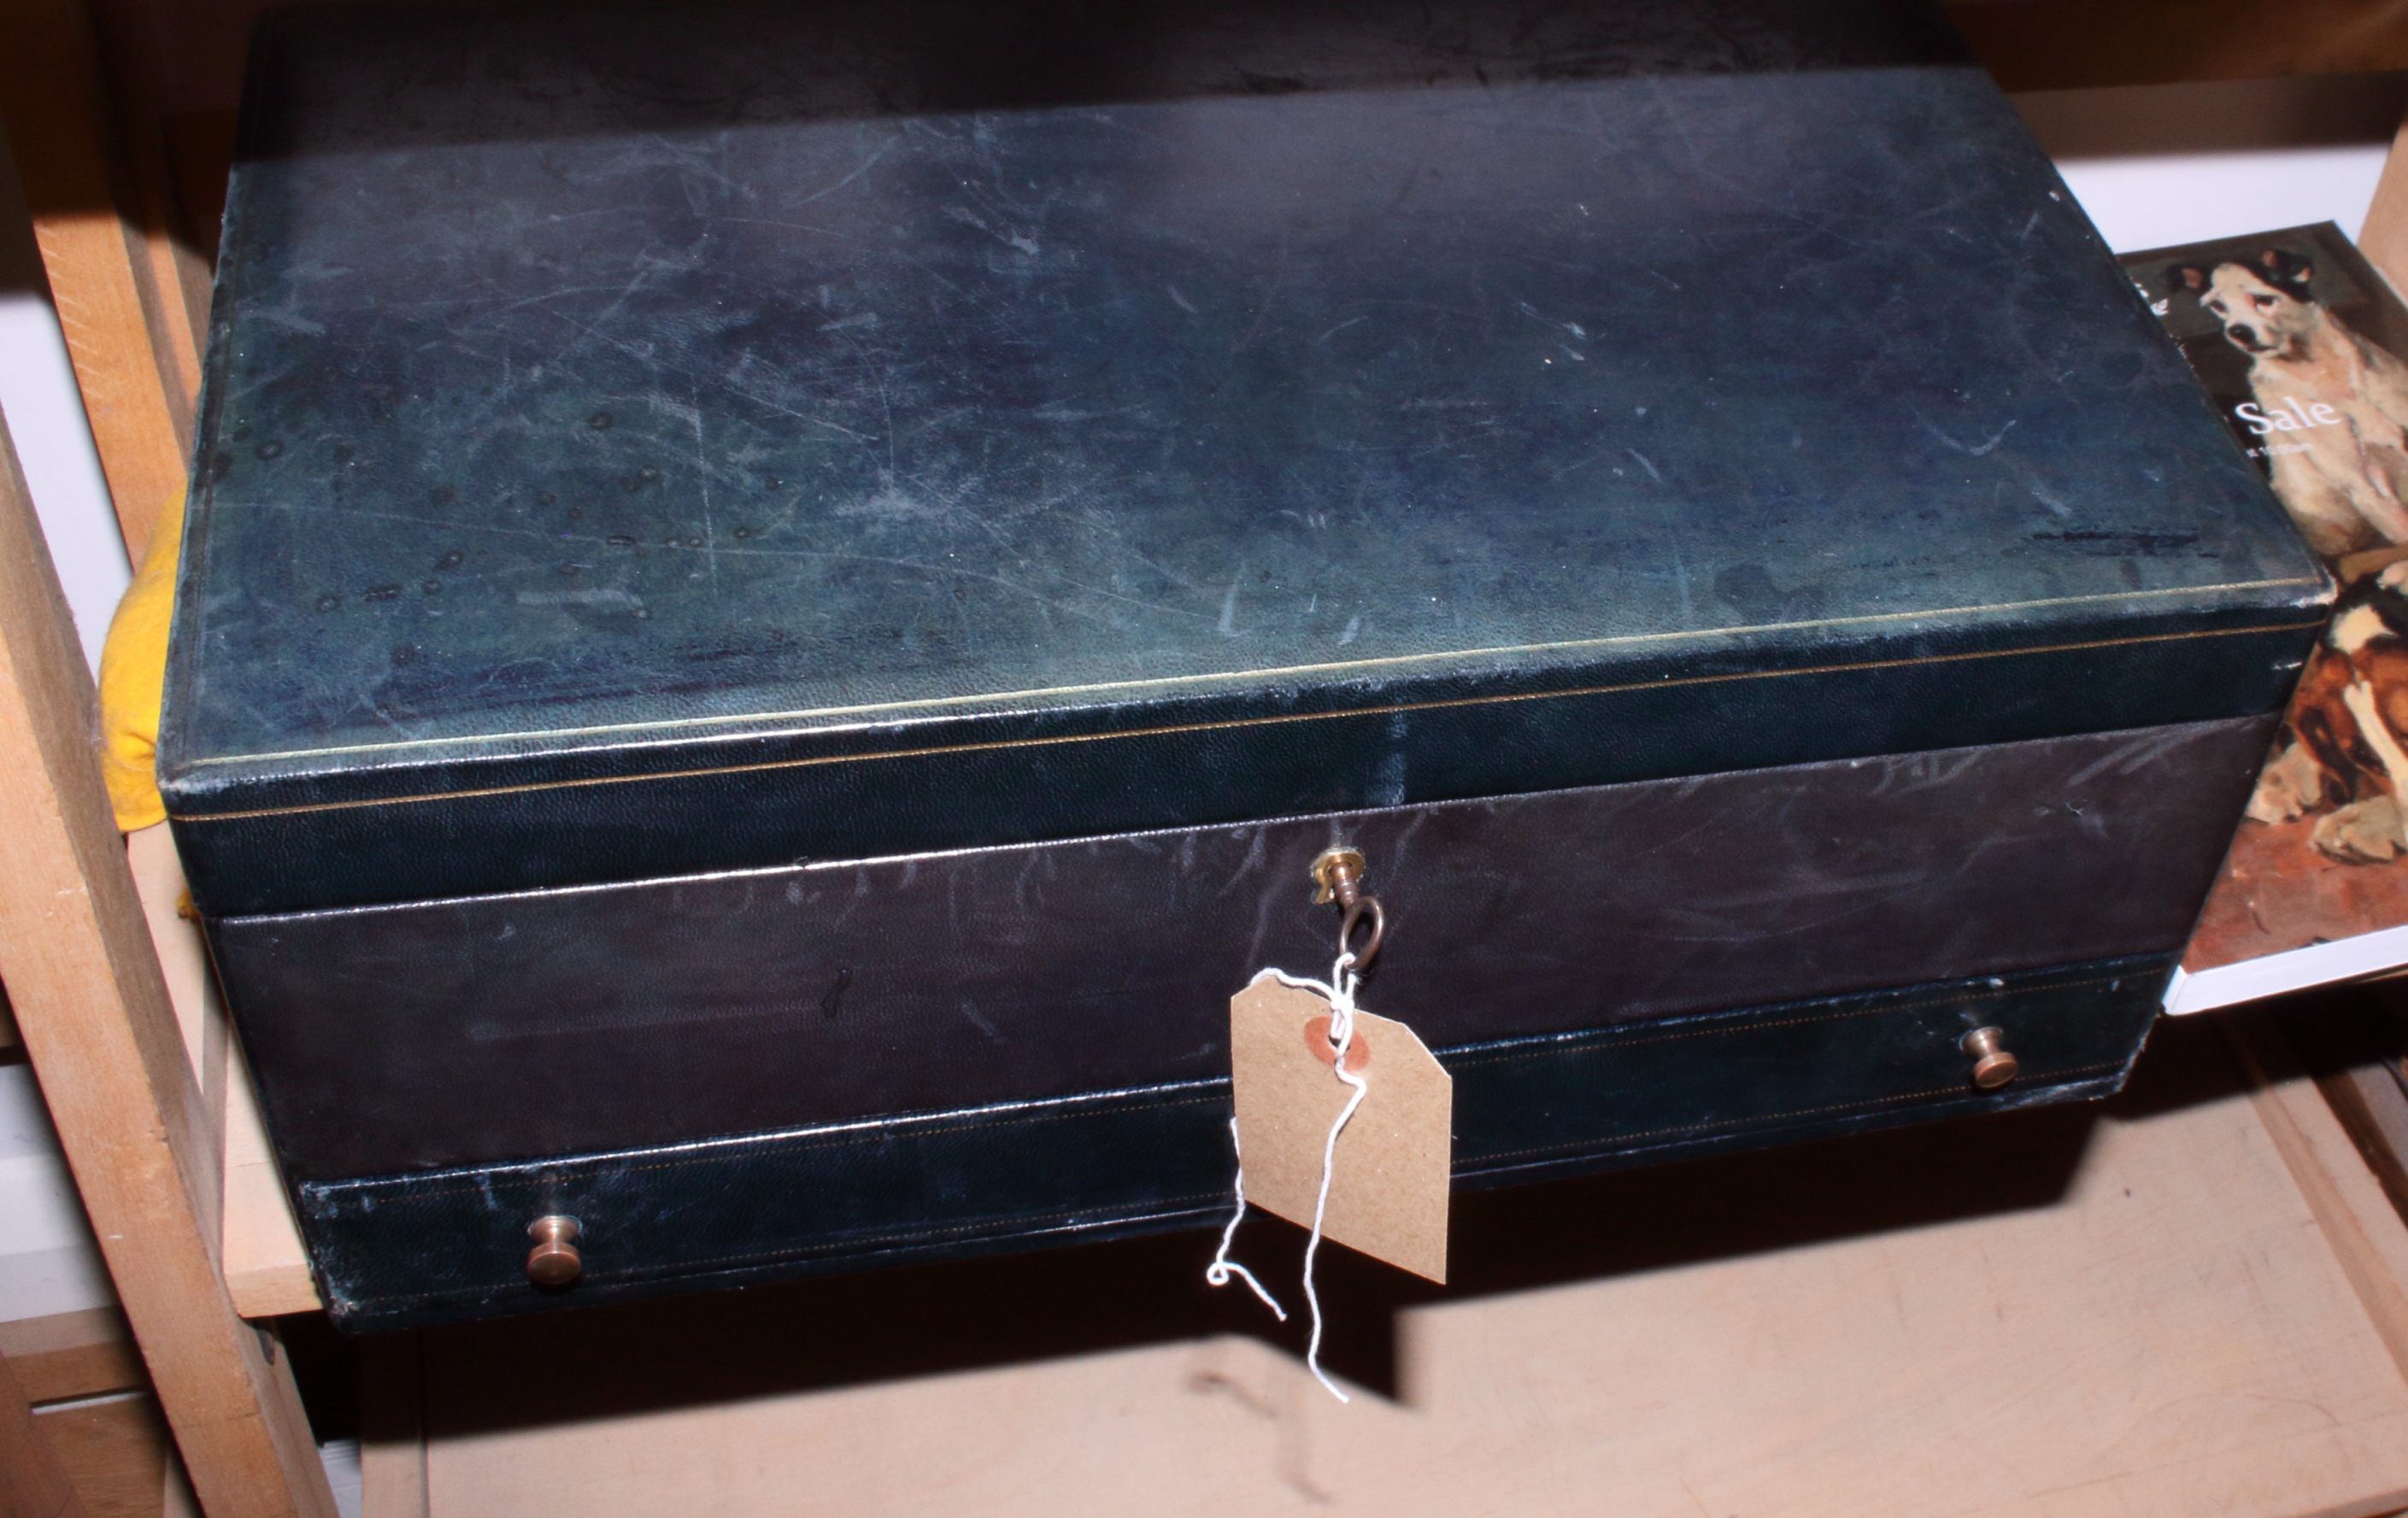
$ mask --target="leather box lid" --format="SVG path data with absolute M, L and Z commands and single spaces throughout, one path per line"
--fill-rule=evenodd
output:
M 263 28 L 227 214 L 162 744 L 162 775 L 205 908 L 260 909 L 1364 806 L 2242 714 L 2277 706 L 2327 583 L 1995 86 L 1914 8 L 1761 3 L 1694 7 L 1161 7 L 1129 17 L 950 8 L 289 12 Z M 1609 703 L 1508 737 L 1521 704 L 1788 671 L 1881 668 L 1940 658 L 1989 658 L 1977 692 L 1892 722 L 1877 681 L 1845 697 L 1804 680 L 1751 707 L 1627 721 Z M 785 779 L 666 807 L 654 835 L 737 807 L 741 844 L 647 855 L 641 782 L 775 772 Z M 534 837 L 623 822 L 609 854 L 500 866 L 454 859 L 494 796 Z M 2138 647 L 2105 683 L 2029 652 Z M 1342 741 L 1246 733 L 1320 718 L 1369 718 Z M 1067 764 L 1064 746 L 1134 733 L 1148 742 Z

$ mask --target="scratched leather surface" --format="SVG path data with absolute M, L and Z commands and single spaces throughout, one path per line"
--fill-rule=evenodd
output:
M 1309 862 L 1334 840 L 1363 850 L 1390 924 L 1365 1001 L 1441 1048 L 2179 949 L 2267 748 L 2272 719 L 2253 719 L 1482 801 L 527 895 L 214 922 L 213 947 L 287 1176 L 301 1182 L 622 1148 L 1226 1077 L 1226 997 L 1267 964 L 1318 977 L 1328 970 L 1337 911 L 1310 904 Z
M 1219 1220 L 1231 1200 L 1227 1086 L 1221 1079 L 1011 1109 L 944 1112 L 886 1123 L 396 1177 L 300 1185 L 297 1204 L 330 1313 L 346 1329 L 377 1329 L 989 1252 L 1077 1242 Z M 2109 1094 L 2118 1087 L 2148 1028 L 2170 956 L 2155 956 L 1580 1034 L 1440 1051 L 1455 1078 L 1457 1185 L 1489 1184 Z M 549 1212 L 579 1217 L 586 1274 L 568 1292 L 539 1292 L 523 1280 L 527 1222 Z M 1976 1094 L 1956 1040 L 1984 1024 L 2003 1027 L 2027 1073 L 2003 1093 Z
M 1385 806 L 2253 714 L 2278 706 L 2325 591 L 2314 566 L 2011 109 L 1912 8 L 1727 3 L 1701 7 L 1158 8 L 1144 21 L 1078 12 L 1084 51 L 958 12 L 394 13 L 298 13 L 264 32 L 226 225 L 162 750 L 164 780 L 204 909 L 249 913 Z

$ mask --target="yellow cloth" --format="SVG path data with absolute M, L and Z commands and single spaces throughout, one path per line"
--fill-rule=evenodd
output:
M 99 681 L 102 714 L 103 767 L 118 826 L 127 833 L 163 822 L 166 815 L 156 780 L 155 755 L 186 495 L 179 491 L 159 516 L 138 569 L 112 618 L 102 656 Z

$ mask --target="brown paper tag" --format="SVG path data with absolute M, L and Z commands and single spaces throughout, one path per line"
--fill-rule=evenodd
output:
M 1324 1226 L 1325 1237 L 1443 1284 L 1445 1278 L 1452 1131 L 1452 1079 L 1405 1024 L 1357 1010 L 1348 1067 L 1367 1081 L 1368 1093 L 1340 1138 Z M 1286 986 L 1266 972 L 1231 999 L 1231 1051 L 1245 1200 L 1309 1229 L 1312 1222 L 1328 1130 L 1354 1090 L 1339 1079 L 1326 1051 L 1329 1003 L 1315 992 Z

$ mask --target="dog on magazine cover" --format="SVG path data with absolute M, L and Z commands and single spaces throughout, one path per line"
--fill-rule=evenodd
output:
M 2275 492 L 2316 551 L 2329 559 L 2408 540 L 2408 365 L 2358 333 L 2310 295 L 2313 264 L 2295 254 L 2270 248 L 2255 260 L 2178 266 L 2168 275 L 2171 291 L 2190 293 L 2221 323 L 2227 339 L 2252 358 L 2249 378 L 2255 403 L 2239 406 L 2235 414 L 2264 441 Z
M 2313 843 L 2325 855 L 2347 863 L 2381 863 L 2408 852 L 2408 754 L 2397 734 L 2408 731 L 2408 563 L 2398 563 L 2348 587 L 2303 674 L 2277 745 L 2277 756 L 2263 772 L 2247 811 L 2258 822 L 2280 823 L 2315 814 Z

